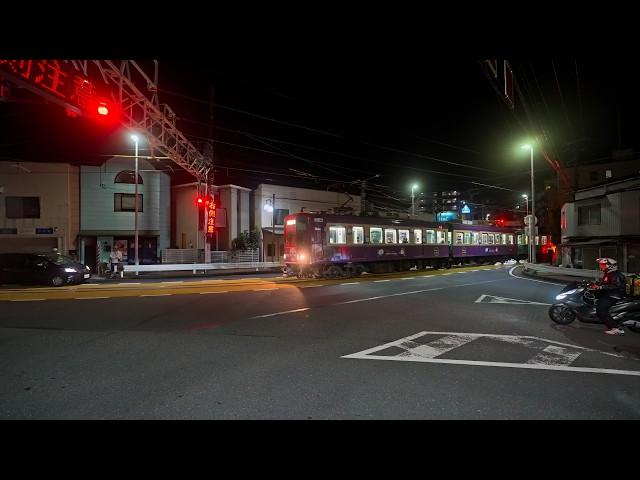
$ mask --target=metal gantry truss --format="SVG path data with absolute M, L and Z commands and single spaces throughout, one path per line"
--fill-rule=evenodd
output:
M 212 183 L 213 157 L 211 145 L 206 145 L 204 155 L 192 144 L 176 126 L 177 117 L 169 105 L 160 103 L 158 97 L 158 62 L 154 60 L 155 71 L 153 81 L 136 62 L 131 60 L 69 60 L 75 69 L 81 72 L 87 77 L 91 77 L 89 69 L 97 69 L 103 81 L 109 86 L 113 101 L 120 105 L 123 125 L 146 136 L 152 157 L 156 150 L 193 175 L 201 182 Z M 144 93 L 137 85 L 144 82 L 146 84 Z

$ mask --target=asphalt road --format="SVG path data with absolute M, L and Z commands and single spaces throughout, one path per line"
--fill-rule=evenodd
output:
M 623 337 L 606 337 L 602 327 L 579 324 L 560 326 L 552 324 L 546 312 L 561 285 L 514 277 L 506 267 L 487 270 L 442 271 L 339 281 L 292 282 L 281 285 L 267 278 L 243 283 L 232 279 L 185 290 L 181 284 L 165 285 L 161 293 L 114 296 L 110 298 L 0 301 L 0 418 L 7 419 L 640 419 L 640 336 L 629 332 Z M 125 289 L 157 287 L 129 285 Z

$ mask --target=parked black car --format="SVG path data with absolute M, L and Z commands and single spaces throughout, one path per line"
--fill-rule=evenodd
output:
M 37 254 L 13 253 L 0 254 L 0 284 L 15 283 L 30 283 L 45 284 L 57 287 L 64 285 L 83 282 L 91 278 L 90 268 L 66 256 L 57 253 Z

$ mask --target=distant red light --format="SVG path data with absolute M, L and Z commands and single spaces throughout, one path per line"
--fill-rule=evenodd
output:
M 104 116 L 108 115 L 109 111 L 106 102 L 100 102 L 100 103 L 97 110 L 99 114 Z

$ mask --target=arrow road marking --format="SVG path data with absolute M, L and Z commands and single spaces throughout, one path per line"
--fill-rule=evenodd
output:
M 551 304 L 547 303 L 537 302 L 519 299 L 515 299 L 507 297 L 502 297 L 490 295 L 482 295 L 475 300 L 475 303 L 491 303 L 506 304 L 529 305 L 537 305 L 550 306 Z
M 473 333 L 424 331 L 407 337 L 359 352 L 342 356 L 341 358 L 420 362 L 480 366 L 561 371 L 569 372 L 596 373 L 636 376 L 640 376 L 640 371 L 569 366 L 584 352 L 595 352 L 605 355 L 632 360 L 622 355 L 613 354 L 575 345 L 566 344 L 538 337 L 526 336 L 484 334 Z M 526 348 L 535 349 L 538 353 L 525 363 L 481 361 L 438 358 L 444 354 L 484 337 L 515 344 L 519 344 Z M 386 350 L 392 347 L 400 348 L 403 352 L 393 355 L 377 355 L 377 353 Z M 441 335 L 431 342 L 421 343 L 415 340 L 426 335 Z

